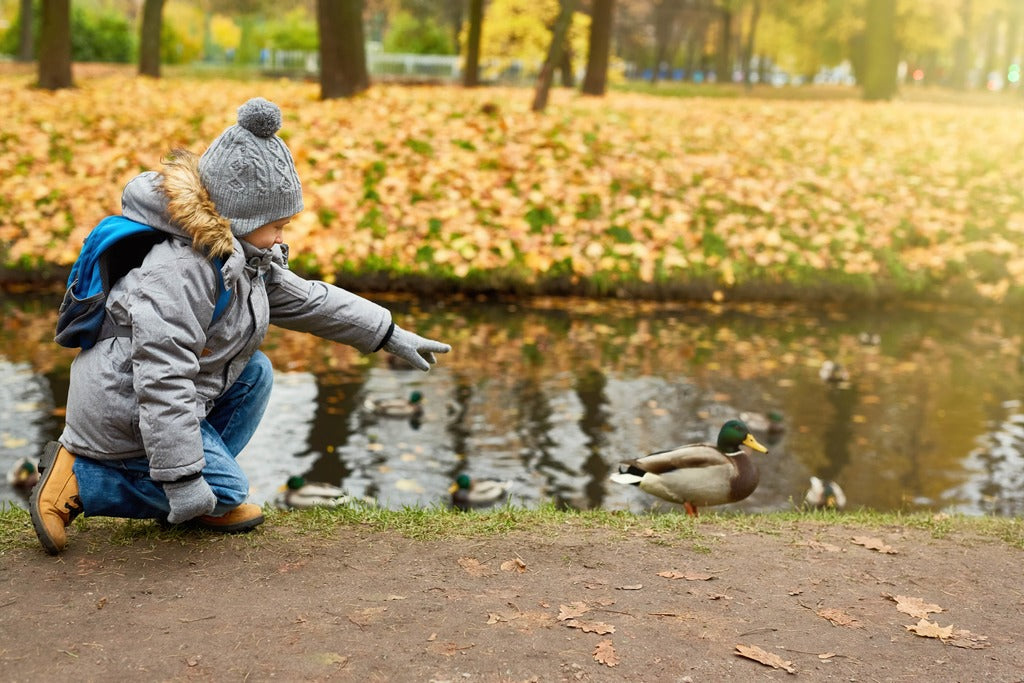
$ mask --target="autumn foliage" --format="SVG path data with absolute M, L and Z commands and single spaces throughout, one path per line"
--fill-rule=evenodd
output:
M 151 80 L 117 74 L 76 80 L 78 89 L 53 93 L 34 90 L 25 76 L 0 75 L 6 120 L 0 133 L 0 262 L 9 272 L 72 263 L 88 230 L 105 215 L 119 212 L 120 191 L 133 174 L 157 168 L 166 152 L 179 146 L 199 152 L 234 119 L 235 108 L 251 96 L 265 96 L 281 105 L 285 118 L 281 133 L 292 149 L 305 190 L 306 209 L 288 229 L 294 268 L 326 278 L 354 281 L 371 273 L 386 273 L 389 283 L 439 282 L 453 288 L 747 299 L 852 295 L 1002 300 L 1024 291 L 1024 200 L 1021 189 L 1023 134 L 1017 109 L 896 102 L 680 99 L 618 93 L 594 99 L 557 89 L 545 114 L 529 112 L 529 90 L 378 86 L 354 99 L 320 101 L 315 84 L 278 81 Z

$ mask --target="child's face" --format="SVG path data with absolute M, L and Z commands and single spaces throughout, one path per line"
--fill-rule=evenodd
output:
M 268 249 L 275 245 L 283 242 L 283 230 L 293 217 L 289 216 L 264 225 L 246 235 L 242 236 L 241 239 L 260 249 Z

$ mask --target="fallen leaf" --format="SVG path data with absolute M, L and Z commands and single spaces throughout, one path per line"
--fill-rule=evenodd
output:
M 458 564 L 470 575 L 479 577 L 489 575 L 491 572 L 490 568 L 476 559 L 467 557 L 458 558 Z
M 437 632 L 433 632 L 428 636 L 427 640 L 428 642 L 432 642 L 436 640 L 437 636 Z
M 596 633 L 600 635 L 610 634 L 615 632 L 615 626 L 601 622 L 582 621 L 575 619 L 570 619 L 562 624 L 568 627 L 580 629 L 582 631 L 588 633 Z
M 942 627 L 922 617 L 916 625 L 911 625 L 904 627 L 908 630 L 922 637 L 930 638 L 947 639 L 951 637 L 953 633 L 953 624 L 946 627 Z
M 574 602 L 570 605 L 560 605 L 559 614 L 557 618 L 558 621 L 563 621 L 581 616 L 590 611 L 585 602 Z
M 957 647 L 971 649 L 981 649 L 989 647 L 988 641 L 988 637 L 974 634 L 967 630 L 955 630 L 950 638 L 944 641 L 948 644 Z
M 820 660 L 827 660 L 835 657 L 838 654 L 834 652 L 828 652 L 817 655 Z
M 816 611 L 817 615 L 829 621 L 834 625 L 839 626 L 843 626 L 851 628 L 863 628 L 863 625 L 856 619 L 850 616 L 838 609 L 830 608 L 826 608 Z
M 338 665 L 343 666 L 348 662 L 348 657 L 335 652 L 326 652 L 322 653 L 318 653 L 315 658 L 321 665 Z
M 99 610 L 103 609 L 103 608 L 106 604 L 108 600 L 107 597 L 102 597 L 97 601 L 96 605 L 96 609 Z
M 736 654 L 742 657 L 747 658 L 773 668 L 782 669 L 791 674 L 795 674 L 796 670 L 792 667 L 792 662 L 784 660 L 777 655 L 768 652 L 756 646 L 750 646 L 738 644 L 736 646 Z
M 690 581 L 706 581 L 715 578 L 713 575 L 700 573 L 691 573 L 672 571 L 667 571 L 663 572 L 660 572 L 656 575 L 673 580 L 682 579 Z
M 492 624 L 502 622 L 508 622 L 508 619 L 501 615 L 496 613 L 488 613 L 488 617 L 487 624 Z
M 802 547 L 806 547 L 817 550 L 827 552 L 841 552 L 842 549 L 838 546 L 828 543 L 815 540 L 810 540 L 806 541 L 800 541 L 795 545 Z
M 896 550 L 879 539 L 868 537 L 860 536 L 852 538 L 852 542 L 855 544 L 861 545 L 869 549 L 877 551 L 886 554 L 897 554 Z
M 616 586 L 616 590 L 640 590 L 643 588 L 643 584 L 630 584 L 628 585 Z
M 925 603 L 921 598 L 898 595 L 895 596 L 885 595 L 890 599 L 897 603 L 896 608 L 901 612 L 920 619 L 926 618 L 929 613 L 939 613 L 944 611 L 942 607 L 935 604 Z
M 620 662 L 611 641 L 606 639 L 599 642 L 595 648 L 593 656 L 596 661 L 609 667 L 614 667 Z
M 502 571 L 521 573 L 526 572 L 527 568 L 525 562 L 518 558 L 505 561 L 500 566 Z
M 367 626 L 371 624 L 374 618 L 387 610 L 387 607 L 369 607 L 355 612 L 347 616 L 349 620 L 359 626 Z

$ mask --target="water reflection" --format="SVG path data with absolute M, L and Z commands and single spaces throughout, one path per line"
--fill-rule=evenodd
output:
M 411 301 L 387 301 L 399 324 L 451 343 L 455 350 L 427 375 L 387 364 L 385 355 L 368 356 L 306 336 L 275 330 L 264 347 L 278 369 L 268 414 L 242 459 L 256 503 L 274 500 L 289 474 L 340 485 L 354 496 L 371 497 L 387 507 L 444 504 L 449 484 L 462 472 L 475 478 L 514 479 L 513 502 L 531 507 L 547 500 L 570 508 L 665 510 L 674 507 L 606 479 L 620 460 L 713 437 L 724 420 L 745 412 L 781 411 L 787 427 L 765 456 L 756 456 L 763 476 L 758 491 L 732 509 L 764 511 L 786 509 L 801 501 L 810 474 L 838 481 L 848 493 L 848 508 L 867 507 L 884 510 L 929 509 L 1012 515 L 1024 513 L 1024 426 L 1019 323 L 993 312 L 896 309 L 849 311 L 780 306 L 719 307 L 552 300 L 515 303 L 464 302 L 421 308 Z M 0 466 L 5 467 L 58 434 L 72 353 L 51 345 L 54 301 L 40 298 L 5 301 L 0 343 Z M 421 422 L 368 416 L 361 408 L 367 397 L 406 397 L 414 390 L 425 396 Z M 851 377 L 841 384 L 822 381 L 817 372 L 826 358 L 840 361 Z M 0 500 L 16 500 L 11 492 L 1 491 Z

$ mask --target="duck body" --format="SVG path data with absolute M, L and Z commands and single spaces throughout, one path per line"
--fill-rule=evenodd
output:
M 779 411 L 773 410 L 766 413 L 746 412 L 740 414 L 740 420 L 746 424 L 750 431 L 762 434 L 770 438 L 779 437 L 785 432 L 785 421 L 783 416 Z
M 418 391 L 413 391 L 407 399 L 390 398 L 368 399 L 364 402 L 364 408 L 367 412 L 381 417 L 400 418 L 404 419 L 421 417 L 423 413 L 422 394 Z
M 617 473 L 610 476 L 614 482 L 636 486 L 645 492 L 667 501 L 683 505 L 689 515 L 697 515 L 697 507 L 719 505 L 743 500 L 753 493 L 760 481 L 757 466 L 740 446 L 745 445 L 764 454 L 768 450 L 752 436 L 746 424 L 739 420 L 730 420 L 723 425 L 716 444 L 698 443 L 658 452 L 621 463 Z
M 352 499 L 346 494 L 344 490 L 336 486 L 319 482 L 307 482 L 302 476 L 293 476 L 288 479 L 285 487 L 284 502 L 287 507 L 296 508 L 327 507 L 335 507 L 349 503 Z
M 472 508 L 487 507 L 507 498 L 513 485 L 513 481 L 503 481 L 491 479 L 471 479 L 467 474 L 461 474 L 449 489 L 452 506 L 457 509 L 467 511 Z
M 15 461 L 6 474 L 7 483 L 15 490 L 21 494 L 28 495 L 38 481 L 40 477 L 37 460 L 27 457 L 22 457 Z
M 817 509 L 828 509 L 843 510 L 846 505 L 846 494 L 836 482 L 812 476 L 810 480 L 810 486 L 804 497 L 805 504 Z

